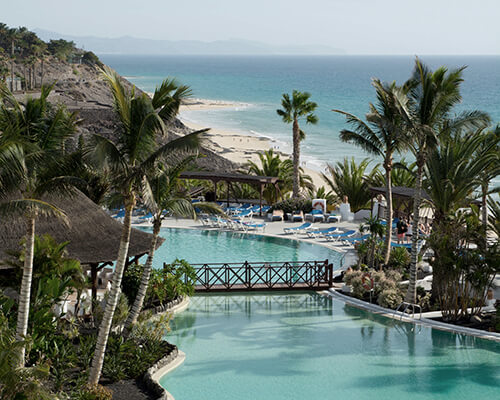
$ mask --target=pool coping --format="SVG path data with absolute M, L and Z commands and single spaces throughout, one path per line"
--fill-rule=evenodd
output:
M 367 303 L 366 302 L 340 293 L 335 288 L 331 288 L 327 291 L 324 291 L 328 296 L 336 298 L 343 301 L 347 304 L 373 313 L 379 315 L 392 319 L 424 326 L 448 332 L 463 334 L 497 342 L 500 342 L 500 333 L 483 331 L 478 329 L 463 327 L 433 320 L 428 318 L 415 319 L 396 312 L 390 309 L 382 307 L 378 305 Z
M 186 354 L 175 346 L 175 350 L 167 356 L 161 359 L 148 369 L 144 377 L 144 381 L 150 385 L 156 387 L 152 388 L 155 392 L 162 393 L 157 400 L 175 400 L 174 396 L 165 389 L 160 383 L 161 378 L 181 365 L 185 360 Z M 190 303 L 190 299 L 188 296 L 184 296 L 181 302 L 166 310 L 153 316 L 152 319 L 163 313 L 168 313 L 177 314 L 187 309 Z

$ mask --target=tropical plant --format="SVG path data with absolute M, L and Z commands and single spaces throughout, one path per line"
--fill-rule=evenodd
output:
M 477 315 L 484 303 L 488 288 L 496 274 L 500 272 L 500 247 L 498 243 L 491 246 L 485 246 L 478 211 L 472 206 L 472 212 L 460 210 L 455 213 L 449 213 L 445 219 L 435 223 L 436 227 L 432 232 L 428 240 L 435 255 L 433 262 L 433 296 L 437 299 L 445 321 L 457 321 L 461 319 L 467 320 L 473 315 Z
M 105 67 L 102 73 L 105 80 L 110 86 L 114 101 L 115 111 L 118 117 L 120 134 L 116 143 L 97 134 L 92 135 L 86 154 L 92 162 L 109 172 L 111 184 L 115 192 L 121 195 L 125 209 L 124 222 L 111 290 L 99 331 L 95 353 L 89 375 L 89 385 L 97 385 L 101 373 L 106 346 L 118 298 L 130 240 L 131 219 L 137 196 L 141 191 L 146 173 L 154 167 L 160 159 L 175 151 L 194 150 L 198 148 L 201 134 L 208 130 L 200 130 L 171 141 L 158 147 L 156 140 L 159 135 L 166 135 L 167 131 L 163 120 L 169 121 L 176 115 L 182 99 L 188 96 L 190 92 L 186 86 L 180 86 L 173 80 L 165 80 L 155 92 L 152 99 L 145 95 L 136 96 L 134 90 L 130 91 L 125 89 L 118 74 Z M 142 193 L 144 199 L 149 193 Z
M 327 173 L 322 174 L 323 178 L 334 193 L 340 198 L 347 196 L 353 213 L 368 206 L 371 198 L 368 188 L 368 182 L 372 180 L 373 175 L 376 173 L 376 168 L 367 174 L 366 171 L 370 162 L 367 158 L 357 164 L 353 157 L 350 161 L 346 158 L 341 162 L 337 162 L 335 165 L 327 164 Z
M 434 212 L 434 220 L 439 223 L 449 215 L 454 213 L 460 208 L 469 206 L 474 192 L 481 184 L 481 177 L 484 176 L 498 158 L 496 143 L 491 142 L 487 146 L 484 141 L 488 138 L 479 132 L 466 132 L 464 135 L 443 133 L 438 137 L 439 144 L 428 153 L 424 170 L 425 178 L 424 185 L 431 200 Z
M 148 193 L 145 197 L 147 209 L 152 213 L 153 227 L 153 235 L 147 259 L 143 269 L 142 276 L 135 300 L 130 311 L 129 316 L 125 324 L 125 336 L 127 336 L 131 328 L 135 323 L 143 305 L 147 290 L 155 252 L 157 245 L 157 241 L 162 222 L 167 215 L 177 216 L 195 219 L 197 210 L 207 212 L 214 214 L 222 214 L 221 208 L 214 203 L 199 202 L 193 205 L 188 197 L 180 189 L 180 175 L 185 169 L 196 157 L 191 156 L 186 158 L 177 164 L 171 167 L 163 166 L 146 178 L 143 183 L 143 193 Z
M 488 220 L 488 212 L 487 197 L 490 192 L 489 187 L 491 180 L 500 174 L 500 125 L 497 125 L 495 129 L 487 132 L 483 135 L 485 136 L 478 151 L 478 155 L 480 158 L 482 154 L 488 154 L 488 156 L 493 158 L 480 174 L 481 200 L 482 221 L 486 239 Z M 500 191 L 499 187 L 493 189 L 493 191 Z
M 342 141 L 353 143 L 371 154 L 384 158 L 383 166 L 385 170 L 385 185 L 386 191 L 385 195 L 387 203 L 386 214 L 387 226 L 385 239 L 384 264 L 388 264 L 391 247 L 393 203 L 392 194 L 392 181 L 393 159 L 394 153 L 403 150 L 406 144 L 405 132 L 395 102 L 395 92 L 397 88 L 395 82 L 388 84 L 384 84 L 375 78 L 372 83 L 376 91 L 377 101 L 376 105 L 369 103 L 369 111 L 366 115 L 366 122 L 350 113 L 338 110 L 332 110 L 346 116 L 347 123 L 352 126 L 354 130 L 341 130 L 340 137 Z
M 283 94 L 281 102 L 282 108 L 277 110 L 277 114 L 281 117 L 284 122 L 288 124 L 292 123 L 293 141 L 293 174 L 292 197 L 299 197 L 300 183 L 299 177 L 300 173 L 300 142 L 305 138 L 305 134 L 301 129 L 298 122 L 305 119 L 305 123 L 316 124 L 318 119 L 314 112 L 317 108 L 317 104 L 309 100 L 311 96 L 310 93 L 293 90 L 291 98 L 289 94 Z
M 279 193 L 276 193 L 276 188 L 268 185 L 263 189 L 263 197 L 269 206 L 278 201 L 279 196 L 283 199 L 293 188 L 293 165 L 290 159 L 281 160 L 280 156 L 271 149 L 259 154 L 260 166 L 250 160 L 249 164 L 248 173 L 260 176 L 270 176 L 280 178 L 280 182 L 277 183 L 279 189 Z M 299 168 L 299 187 L 312 190 L 313 186 L 311 177 L 305 174 L 301 168 Z
M 171 264 L 164 264 L 163 270 L 152 270 L 151 282 L 148 288 L 147 301 L 150 306 L 157 305 L 163 305 L 167 302 L 181 296 L 191 296 L 194 292 L 194 285 L 196 281 L 196 272 L 192 266 L 184 260 L 177 259 Z
M 380 219 L 377 217 L 368 217 L 370 218 L 365 218 L 365 222 L 360 226 L 360 232 L 370 231 L 370 246 L 369 263 L 369 267 L 373 268 L 376 261 L 375 252 L 378 241 L 383 237 L 386 230 Z M 382 269 L 382 264 L 380 264 L 380 269 Z
M 489 226 L 492 231 L 498 236 L 496 237 L 500 237 L 500 201 L 496 200 L 495 200 L 491 197 L 489 197 L 487 201 L 489 209 L 491 214 L 488 219 L 489 221 Z
M 1 213 L 22 215 L 26 221 L 25 250 L 22 282 L 20 292 L 17 331 L 17 340 L 23 340 L 27 333 L 33 264 L 33 258 L 35 231 L 35 224 L 38 217 L 43 215 L 56 217 L 65 220 L 64 212 L 42 198 L 47 193 L 59 193 L 67 196 L 71 194 L 71 185 L 72 181 L 69 177 L 53 176 L 50 172 L 52 168 L 62 156 L 64 142 L 75 132 L 75 115 L 66 111 L 63 106 L 53 107 L 46 101 L 52 87 L 42 87 L 40 97 L 36 99 L 28 98 L 24 104 L 19 103 L 5 85 L 0 84 L 0 195 L 5 200 L 0 207 Z M 19 360 L 21 366 L 24 362 L 25 348 L 22 345 Z
M 404 88 L 396 94 L 396 104 L 407 131 L 408 145 L 416 159 L 417 169 L 415 191 L 413 202 L 413 224 L 415 228 L 412 237 L 412 243 L 409 285 L 405 300 L 410 303 L 416 303 L 416 272 L 418 259 L 420 235 L 417 228 L 419 223 L 422 197 L 422 185 L 424 168 L 429 152 L 437 146 L 439 134 L 444 131 L 454 132 L 463 129 L 483 128 L 489 124 L 489 118 L 486 114 L 479 111 L 465 111 L 456 116 L 451 115 L 453 109 L 461 100 L 460 87 L 463 80 L 462 75 L 464 68 L 455 69 L 450 71 L 444 67 L 440 67 L 433 72 L 428 68 L 417 58 L 415 62 L 415 67 L 412 77 L 404 84 Z
M 327 205 L 333 205 L 337 203 L 339 203 L 339 199 L 331 190 L 327 190 L 324 186 L 322 186 L 315 190 L 311 189 L 308 192 L 310 199 L 325 199 L 327 203 Z
M 19 366 L 18 360 L 21 347 L 26 348 L 26 343 L 17 339 L 14 330 L 10 328 L 8 319 L 5 315 L 13 304 L 10 302 L 10 307 L 6 307 L 7 303 L 4 300 L 0 312 L 0 398 L 7 400 L 16 400 L 20 399 L 33 400 L 48 400 L 54 397 L 45 387 L 45 382 L 49 374 L 49 369 L 47 365 L 43 364 L 38 364 L 29 367 Z

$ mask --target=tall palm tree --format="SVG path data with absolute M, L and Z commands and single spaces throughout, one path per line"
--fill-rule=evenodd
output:
M 497 125 L 495 129 L 485 133 L 485 138 L 480 147 L 479 151 L 482 152 L 490 148 L 494 158 L 487 168 L 483 170 L 480 176 L 481 186 L 481 206 L 482 220 L 485 236 L 486 239 L 486 235 L 488 223 L 488 216 L 487 197 L 490 192 L 489 189 L 490 181 L 500 174 L 500 125 Z M 500 187 L 495 187 L 492 191 L 499 191 Z
M 429 152 L 424 169 L 425 178 L 424 184 L 431 200 L 434 211 L 434 220 L 438 223 L 443 222 L 445 218 L 455 212 L 460 208 L 469 206 L 475 190 L 482 184 L 482 177 L 496 160 L 498 156 L 495 150 L 495 143 L 488 142 L 489 138 L 480 132 L 465 132 L 467 133 L 452 135 L 443 132 L 439 138 L 439 145 Z
M 125 329 L 124 333 L 126 337 L 136 322 L 143 305 L 147 291 L 160 229 L 163 221 L 167 215 L 171 215 L 195 219 L 197 209 L 211 213 L 222 213 L 221 208 L 214 203 L 197 202 L 194 206 L 184 192 L 182 192 L 179 187 L 180 180 L 179 176 L 197 156 L 191 156 L 186 158 L 177 164 L 171 167 L 163 167 L 159 169 L 159 173 L 152 172 L 153 176 L 148 176 L 144 182 L 143 196 L 146 206 L 152 214 L 153 228 L 153 235 L 147 259 L 143 270 L 140 285 L 136 297 L 125 324 Z
M 323 178 L 334 193 L 340 198 L 347 196 L 353 213 L 363 208 L 368 206 L 371 198 L 368 188 L 368 182 L 372 181 L 373 177 L 377 172 L 377 168 L 374 168 L 371 172 L 367 173 L 367 169 L 369 165 L 370 161 L 367 159 L 362 160 L 358 165 L 352 157 L 349 161 L 346 157 L 342 162 L 338 161 L 335 165 L 327 164 L 327 173 L 322 174 Z
M 275 110 L 285 123 L 292 123 L 293 141 L 293 190 L 292 195 L 295 199 L 299 196 L 300 184 L 299 186 L 300 148 L 300 141 L 305 138 L 305 133 L 300 129 L 299 120 L 305 119 L 306 123 L 315 124 L 318 122 L 318 118 L 314 113 L 317 107 L 316 103 L 309 100 L 311 96 L 309 93 L 295 90 L 292 93 L 291 99 L 289 94 L 283 94 L 281 102 L 282 109 Z
M 102 73 L 105 80 L 110 86 L 114 101 L 114 106 L 120 125 L 117 143 L 96 134 L 92 136 L 86 152 L 88 157 L 96 164 L 109 171 L 114 191 L 121 195 L 125 209 L 124 222 L 112 285 L 106 305 L 103 318 L 100 326 L 95 351 L 90 370 L 88 382 L 91 386 L 97 385 L 100 377 L 111 324 L 120 293 L 120 288 L 130 240 L 132 212 L 136 203 L 136 197 L 140 192 L 146 172 L 154 167 L 161 158 L 175 151 L 193 150 L 199 147 L 200 135 L 208 130 L 200 130 L 171 141 L 161 146 L 157 146 L 157 136 L 167 134 L 164 119 L 168 119 L 177 113 L 181 98 L 189 95 L 189 90 L 184 86 L 178 86 L 170 81 L 166 81 L 156 90 L 152 99 L 144 95 L 136 96 L 134 90 L 128 92 L 122 84 L 120 76 L 106 66 Z M 179 93 L 172 95 L 172 91 L 176 86 Z
M 273 148 L 258 154 L 260 165 L 252 161 L 248 162 L 248 173 L 260 176 L 270 176 L 279 177 L 280 179 L 278 186 L 281 198 L 288 194 L 293 189 L 293 176 L 294 174 L 292 161 L 288 159 L 282 160 L 279 155 L 273 151 Z M 299 168 L 299 187 L 311 190 L 314 188 L 311 177 L 303 172 L 303 168 Z M 273 204 L 278 201 L 278 195 L 273 187 L 267 186 L 263 192 L 263 197 L 269 205 Z
M 462 75 L 465 67 L 460 68 L 449 71 L 444 67 L 440 67 L 433 72 L 416 58 L 414 71 L 411 78 L 405 83 L 404 88 L 396 94 L 396 104 L 407 130 L 408 144 L 416 159 L 417 169 L 415 191 L 413 202 L 413 229 L 411 253 L 410 276 L 408 290 L 405 298 L 405 302 L 416 303 L 416 273 L 418 258 L 418 248 L 419 236 L 418 227 L 422 197 L 422 183 L 424 166 L 430 151 L 437 146 L 439 133 L 443 130 L 445 124 L 448 131 L 455 131 L 465 128 L 480 128 L 489 125 L 489 116 L 479 111 L 465 111 L 453 117 L 452 113 L 453 109 L 461 100 L 460 87 L 463 81 Z
M 42 199 L 43 195 L 59 191 L 64 194 L 70 194 L 71 180 L 66 177 L 55 176 L 50 172 L 62 155 L 62 143 L 74 133 L 75 118 L 74 114 L 69 113 L 62 107 L 54 108 L 46 101 L 52 87 L 42 87 L 40 98 L 36 99 L 28 98 L 24 105 L 18 102 L 5 85 L 0 84 L 0 195 L 4 201 L 0 206 L 0 211 L 5 214 L 15 214 L 22 215 L 26 222 L 24 261 L 20 292 L 16 336 L 18 341 L 23 341 L 27 333 L 32 280 L 35 228 L 36 221 L 41 215 L 54 216 L 65 220 L 64 212 L 55 206 Z M 24 366 L 25 346 L 21 345 L 18 366 Z
M 386 194 L 385 195 L 387 203 L 386 214 L 386 231 L 384 255 L 384 264 L 388 264 L 391 250 L 393 205 L 392 192 L 392 184 L 391 180 L 393 165 L 393 154 L 404 149 L 406 142 L 400 116 L 395 105 L 395 94 L 396 86 L 395 82 L 388 84 L 384 84 L 375 78 L 372 83 L 376 91 L 377 99 L 376 105 L 370 103 L 369 107 L 370 111 L 366 116 L 366 122 L 351 114 L 340 110 L 334 110 L 332 111 L 346 115 L 347 123 L 353 126 L 353 130 L 341 130 L 340 137 L 342 141 L 354 143 L 369 153 L 382 157 L 384 161 Z

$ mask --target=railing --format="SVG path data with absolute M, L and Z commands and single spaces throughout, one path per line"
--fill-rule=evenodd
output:
M 282 262 L 255 262 L 212 264 L 193 264 L 196 274 L 195 291 L 203 291 L 261 290 L 306 289 L 318 289 L 331 287 L 333 282 L 333 264 L 330 264 L 326 261 Z

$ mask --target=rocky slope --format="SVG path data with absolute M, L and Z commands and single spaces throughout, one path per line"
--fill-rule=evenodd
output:
M 55 84 L 49 99 L 51 102 L 65 104 L 69 110 L 77 112 L 80 119 L 79 131 L 85 136 L 91 133 L 98 133 L 111 138 L 115 137 L 118 126 L 112 107 L 113 101 L 109 88 L 100 76 L 99 70 L 95 67 L 83 64 L 71 64 L 52 58 L 44 61 L 43 72 L 43 84 Z M 198 167 L 209 170 L 218 170 L 229 171 L 237 169 L 237 165 L 207 149 L 203 148 L 201 152 L 206 157 L 201 157 L 197 162 Z M 169 127 L 169 139 L 183 135 L 190 131 L 180 120 L 176 120 Z M 35 79 L 38 84 L 42 81 L 40 64 L 35 70 Z M 15 72 L 22 76 L 24 66 L 15 64 Z M 133 86 L 130 82 L 123 78 L 124 85 L 130 90 Z M 17 92 L 16 97 L 22 99 L 26 94 Z M 136 93 L 141 94 L 140 90 L 136 88 Z M 37 96 L 36 91 L 30 95 Z

